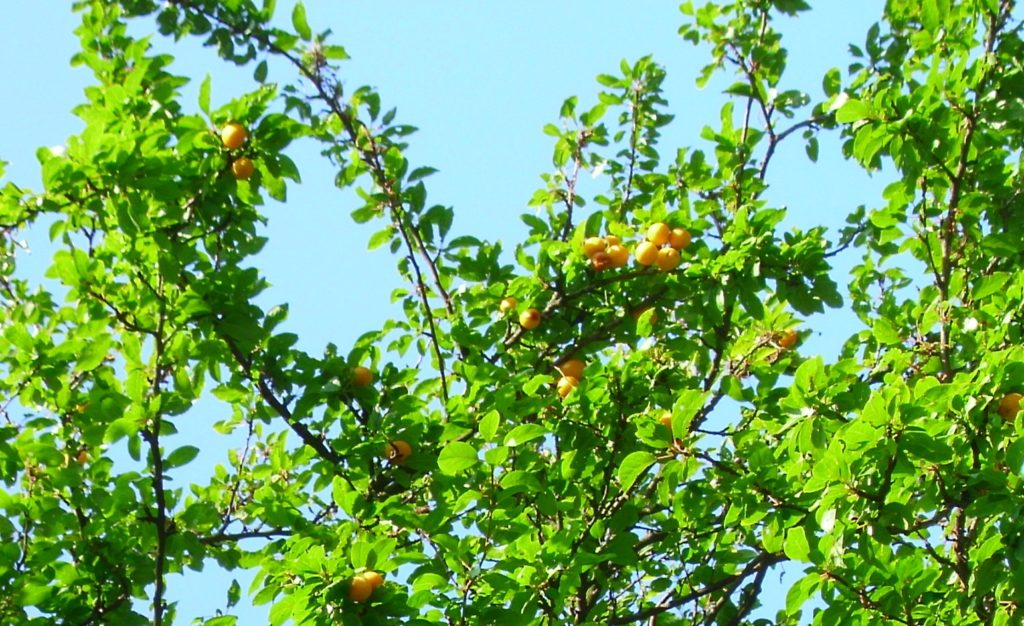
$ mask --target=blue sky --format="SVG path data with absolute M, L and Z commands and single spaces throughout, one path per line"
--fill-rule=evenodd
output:
M 557 123 L 558 108 L 567 96 L 578 95 L 583 106 L 595 102 L 596 74 L 615 72 L 620 61 L 650 54 L 670 72 L 664 88 L 676 120 L 662 137 L 662 155 L 671 154 L 677 146 L 701 146 L 700 128 L 717 121 L 724 78 L 698 91 L 693 82 L 708 56 L 675 35 L 683 19 L 674 2 L 616 2 L 610 1 L 475 3 L 466 1 L 382 3 L 312 1 L 307 8 L 313 30 L 333 29 L 332 42 L 344 45 L 353 59 L 343 65 L 347 88 L 368 84 L 378 88 L 386 108 L 397 107 L 399 121 L 420 127 L 407 154 L 413 166 L 430 165 L 441 171 L 427 181 L 431 202 L 454 206 L 456 213 L 454 232 L 504 240 L 509 249 L 523 230 L 518 218 L 534 190 L 544 187 L 539 175 L 551 169 L 552 140 L 540 131 L 546 123 Z M 329 165 L 317 158 L 317 147 L 299 142 L 288 151 L 302 169 L 304 184 L 290 189 L 288 204 L 268 207 L 270 242 L 259 260 L 272 285 L 261 304 L 290 303 L 289 329 L 300 333 L 303 348 L 318 354 L 329 340 L 343 347 L 393 313 L 388 294 L 401 284 L 394 270 L 395 261 L 383 248 L 369 253 L 364 241 L 378 226 L 353 224 L 348 215 L 359 203 L 354 194 L 335 191 Z M 8 96 L 0 102 L 0 160 L 8 161 L 7 179 L 38 190 L 37 147 L 61 145 L 82 127 L 70 112 L 91 80 L 87 70 L 68 66 L 78 42 L 72 32 L 78 21 L 63 4 L 17 2 L 6 5 L 0 27 L 0 78 Z M 823 136 L 820 163 L 809 164 L 800 141 L 782 145 L 771 170 L 769 200 L 791 209 L 785 227 L 838 226 L 858 204 L 877 204 L 882 183 L 839 158 L 837 138 Z M 845 70 L 847 43 L 862 43 L 866 29 L 880 15 L 882 0 L 820 2 L 817 10 L 780 23 L 791 58 L 785 87 L 806 89 L 814 99 L 821 97 L 821 76 L 833 65 Z M 153 43 L 178 57 L 172 71 L 195 78 L 183 97 L 187 109 L 196 110 L 196 93 L 203 74 L 212 73 L 214 107 L 251 88 L 251 71 L 221 65 L 213 52 L 188 39 L 173 48 L 158 38 Z M 221 606 L 230 576 L 212 570 L 199 578 L 172 582 L 182 624 Z M 827 326 L 823 318 L 807 322 L 816 332 L 801 349 L 835 355 L 840 342 L 855 329 L 850 315 L 831 314 Z M 34 252 L 24 260 L 26 271 L 38 275 L 49 262 L 45 228 L 25 234 Z M 244 610 L 242 623 L 263 623 L 266 607 Z M 836 279 L 842 284 L 853 257 L 838 258 Z M 279 13 L 286 20 L 292 3 L 281 1 Z M 132 32 L 145 34 L 145 23 Z

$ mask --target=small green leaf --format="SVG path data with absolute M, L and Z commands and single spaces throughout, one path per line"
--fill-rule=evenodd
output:
M 504 445 L 512 447 L 516 446 L 536 438 L 546 435 L 548 431 L 543 427 L 537 424 L 521 424 L 508 433 L 504 440 Z
M 870 105 L 862 101 L 854 99 L 848 99 L 836 112 L 836 121 L 840 123 L 850 123 L 871 117 L 872 113 Z
M 448 443 L 441 452 L 438 458 L 438 466 L 445 474 L 455 474 L 470 468 L 479 462 L 476 449 L 468 443 L 459 441 Z
M 793 560 L 809 562 L 810 558 L 810 549 L 805 530 L 801 525 L 790 529 L 786 533 L 786 537 L 783 548 L 786 556 Z
M 879 318 L 874 321 L 872 329 L 873 336 L 881 343 L 887 345 L 893 345 L 901 342 L 901 338 L 897 330 L 889 320 L 883 318 Z
M 307 41 L 311 40 L 312 36 L 311 30 L 307 20 L 306 10 L 302 2 L 298 2 L 295 6 L 292 13 L 292 24 L 296 31 L 303 40 Z
M 199 448 L 192 446 L 182 446 L 171 453 L 167 458 L 165 464 L 165 468 L 169 469 L 185 465 L 195 459 L 199 452 Z
M 200 86 L 198 102 L 201 111 L 209 115 L 210 111 L 211 75 L 207 73 Z
M 637 451 L 628 455 L 623 461 L 618 470 L 617 475 L 621 484 L 622 491 L 629 491 L 640 476 L 656 461 L 656 457 L 652 453 L 644 451 Z

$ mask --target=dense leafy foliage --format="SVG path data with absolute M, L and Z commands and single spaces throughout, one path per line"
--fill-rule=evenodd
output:
M 817 624 L 1020 624 L 1024 442 L 1013 409 L 996 410 L 1007 394 L 1024 390 L 1021 144 L 1024 128 L 1021 26 L 1011 0 L 890 0 L 848 67 L 827 72 L 818 97 L 787 88 L 786 53 L 775 19 L 809 9 L 803 0 L 746 0 L 682 6 L 680 34 L 712 55 L 700 81 L 719 73 L 735 77 L 717 127 L 705 129 L 696 145 L 667 152 L 658 142 L 673 110 L 661 95 L 665 69 L 644 57 L 601 76 L 592 107 L 570 97 L 546 132 L 554 139 L 553 166 L 524 217 L 530 234 L 511 251 L 457 230 L 453 209 L 426 201 L 430 168 L 410 164 L 403 153 L 411 133 L 369 88 L 344 89 L 337 71 L 346 51 L 314 32 L 300 3 L 291 14 L 291 31 L 272 21 L 275 3 L 247 0 L 79 1 L 81 50 L 73 61 L 93 70 L 96 82 L 76 111 L 86 126 L 62 154 L 40 150 L 43 190 L 31 191 L 9 182 L 0 193 L 0 399 L 0 621 L 4 624 L 171 624 L 176 607 L 166 599 L 169 576 L 211 566 L 257 570 L 252 602 L 269 604 L 272 624 L 796 624 L 803 618 Z M 308 354 L 280 327 L 288 307 L 260 309 L 253 300 L 267 285 L 255 263 L 264 197 L 282 200 L 300 171 L 284 150 L 299 137 L 318 140 L 341 189 L 353 188 L 364 202 L 352 218 L 381 226 L 368 245 L 389 247 L 408 286 L 393 294 L 405 313 L 349 346 Z M 764 200 L 777 145 L 801 140 L 815 160 L 822 132 L 842 134 L 844 155 L 866 168 L 894 173 L 877 207 L 855 209 L 842 232 L 779 230 L 784 211 Z M 253 67 L 254 89 L 217 108 L 204 81 L 196 109 L 182 102 L 172 60 L 127 33 L 128 22 L 149 16 L 169 38 L 200 37 L 226 62 Z M 693 239 L 675 270 L 631 265 L 595 271 L 582 248 L 586 237 L 613 234 L 632 250 L 657 221 L 688 230 Z M 863 324 L 832 363 L 792 345 L 803 316 L 849 305 Z M 53 293 L 16 274 L 16 232 L 46 221 L 57 249 L 48 272 L 64 289 Z M 204 439 L 175 448 L 167 443 L 203 397 L 230 408 Z M 172 482 L 206 445 L 239 441 L 206 483 Z M 829 259 L 844 249 L 861 255 L 843 295 L 830 273 Z M 783 600 L 762 598 L 765 578 L 782 569 L 803 573 Z M 353 600 L 356 575 L 372 569 L 386 578 L 366 601 Z M 554 387 L 567 358 L 586 364 L 563 400 Z M 232 587 L 224 613 L 202 622 L 208 626 L 232 626 L 241 591 Z M 231 121 L 248 130 L 247 142 L 228 150 L 219 133 Z M 256 167 L 251 176 L 232 175 L 232 162 L 244 154 Z M 540 311 L 541 323 L 528 331 L 517 320 L 528 307 Z M 579 174 L 596 171 L 604 188 L 586 192 Z M 269 59 L 283 60 L 291 70 L 271 80 Z

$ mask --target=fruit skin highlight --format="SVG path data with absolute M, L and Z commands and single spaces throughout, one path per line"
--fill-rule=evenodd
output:
M 535 329 L 541 323 L 541 314 L 536 308 L 530 308 L 520 314 L 519 319 L 520 325 L 527 330 Z
M 244 126 L 236 122 L 230 122 L 222 128 L 220 135 L 223 145 L 230 150 L 240 148 L 246 140 L 248 135 Z
M 998 407 L 998 413 L 1005 421 L 1011 423 L 1015 420 L 1016 416 L 1019 411 L 1022 394 L 1015 392 L 1010 392 L 1000 400 Z

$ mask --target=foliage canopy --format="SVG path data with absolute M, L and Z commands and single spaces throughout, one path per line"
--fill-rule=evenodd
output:
M 0 621 L 4 624 L 171 624 L 176 607 L 166 599 L 168 576 L 212 566 L 257 570 L 253 602 L 269 604 L 272 624 L 797 624 L 803 618 L 817 624 L 1020 624 L 1024 442 L 1008 394 L 1024 391 L 1021 152 L 1024 124 L 1021 25 L 1011 0 L 890 0 L 847 67 L 827 72 L 818 98 L 786 87 L 786 52 L 776 19 L 810 9 L 803 0 L 683 3 L 681 36 L 711 53 L 701 81 L 719 72 L 734 77 L 718 126 L 705 128 L 698 145 L 665 151 L 658 139 L 673 117 L 661 89 L 666 70 L 644 57 L 601 75 L 594 106 L 567 99 L 551 134 L 554 166 L 523 217 L 530 234 L 507 255 L 500 245 L 457 231 L 453 209 L 426 201 L 431 168 L 411 164 L 403 154 L 414 128 L 398 124 L 373 88 L 344 89 L 338 73 L 346 51 L 314 31 L 299 3 L 286 30 L 273 21 L 274 1 L 79 1 L 81 50 L 74 59 L 96 75 L 76 113 L 86 125 L 61 154 L 39 151 L 44 189 L 33 192 L 9 181 L 0 191 L 0 481 Z M 284 150 L 299 137 L 315 140 L 336 168 L 339 189 L 353 188 L 364 202 L 352 219 L 381 225 L 368 245 L 389 247 L 408 286 L 393 294 L 405 313 L 349 346 L 308 354 L 280 327 L 288 306 L 263 309 L 253 303 L 267 283 L 255 263 L 265 197 L 283 200 L 300 171 Z M 841 134 L 843 155 L 868 170 L 894 173 L 877 207 L 854 209 L 844 230 L 779 231 L 784 210 L 764 200 L 777 145 L 801 140 L 816 160 L 819 133 Z M 225 62 L 253 67 L 254 89 L 217 108 L 204 80 L 196 110 L 182 103 L 171 57 L 128 35 L 128 22 L 154 16 L 163 36 L 203 38 Z M 658 221 L 686 230 L 694 237 L 675 270 L 631 265 L 595 271 L 582 250 L 586 237 L 615 235 L 631 250 Z M 242 441 L 204 484 L 172 481 L 199 453 L 198 445 L 167 446 L 200 398 L 213 396 L 227 409 L 203 443 Z M 848 306 L 863 323 L 833 363 L 791 345 L 802 316 Z M 17 233 L 47 219 L 56 249 L 49 272 L 65 289 L 54 293 L 17 274 Z M 781 600 L 763 598 L 766 577 L 784 567 L 803 574 Z M 365 603 L 349 599 L 355 576 L 372 569 L 387 579 Z M 861 258 L 842 292 L 830 273 L 830 259 L 843 250 Z M 568 358 L 586 366 L 563 400 L 554 387 Z M 201 621 L 207 626 L 233 626 L 241 589 L 231 587 L 223 614 Z M 249 135 L 225 148 L 220 132 L 233 121 Z M 527 331 L 517 320 L 530 307 L 540 311 L 540 325 Z M 604 188 L 587 194 L 579 174 L 596 171 Z M 271 82 L 269 58 L 285 60 L 290 70 Z M 231 171 L 242 154 L 255 166 L 249 177 Z

